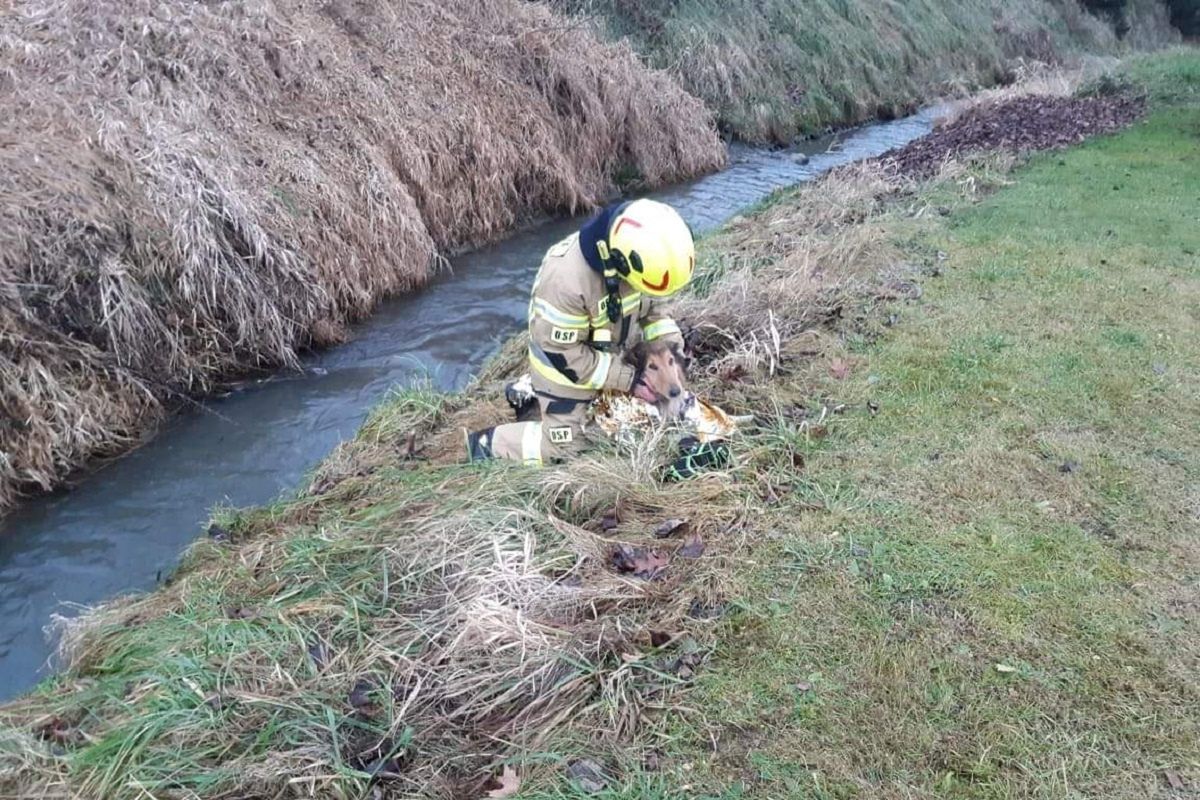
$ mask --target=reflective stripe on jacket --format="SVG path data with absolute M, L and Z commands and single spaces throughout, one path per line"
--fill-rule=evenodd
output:
M 556 396 L 575 399 L 587 399 L 603 388 L 628 392 L 634 379 L 634 370 L 621 359 L 625 347 L 639 340 L 667 339 L 682 346 L 682 338 L 677 324 L 661 312 L 655 299 L 643 295 L 625 282 L 621 282 L 622 317 L 616 324 L 610 322 L 607 311 L 608 296 L 602 276 L 590 267 L 580 249 L 578 233 L 550 247 L 543 261 L 533 287 L 528 316 L 530 337 L 529 360 L 536 390 Z M 635 324 L 640 326 L 640 333 L 632 330 Z

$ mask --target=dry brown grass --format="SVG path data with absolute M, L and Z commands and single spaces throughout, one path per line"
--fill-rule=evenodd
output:
M 635 170 L 651 185 L 714 169 L 724 157 L 708 112 L 664 75 L 643 68 L 625 45 L 605 45 L 539 4 L 507 0 L 387 3 L 380 0 L 172 3 L 155 0 L 21 0 L 0 18 L 0 287 L 0 398 L 6 414 L 0 437 L 0 511 L 21 487 L 50 487 L 89 458 L 123 449 L 181 395 L 201 393 L 232 372 L 294 364 L 298 349 L 337 341 L 346 322 L 367 314 L 382 296 L 418 287 L 436 268 L 439 254 L 497 237 L 530 213 L 578 210 L 611 194 L 616 172 Z

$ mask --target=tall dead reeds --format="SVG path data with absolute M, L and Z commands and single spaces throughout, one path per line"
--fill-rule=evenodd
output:
M 224 375 L 294 363 L 300 348 L 336 342 L 345 323 L 367 314 L 381 297 L 420 286 L 445 252 L 495 238 L 530 214 L 584 208 L 614 191 L 613 174 L 635 170 L 652 185 L 716 168 L 725 156 L 707 111 L 662 74 L 645 69 L 624 45 L 606 45 L 540 4 L 508 0 L 415 0 L 398 5 L 380 0 L 247 0 L 181 4 L 157 0 L 20 0 L 0 17 L 0 386 L 0 511 L 22 487 L 48 488 L 92 456 L 117 452 L 153 424 L 173 396 L 203 393 Z

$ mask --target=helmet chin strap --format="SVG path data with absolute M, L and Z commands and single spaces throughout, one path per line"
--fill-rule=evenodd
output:
M 623 254 L 618 250 L 610 250 L 606 242 L 602 240 L 597 242 L 597 249 L 605 267 L 603 275 L 607 294 L 606 311 L 609 321 L 615 324 L 621 320 L 623 310 L 620 295 L 620 277 L 627 276 L 630 271 L 629 264 Z

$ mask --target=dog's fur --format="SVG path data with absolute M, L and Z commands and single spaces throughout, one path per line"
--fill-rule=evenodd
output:
M 655 405 L 664 421 L 678 420 L 682 416 L 683 404 L 687 396 L 686 375 L 686 366 L 683 356 L 667 344 L 660 342 L 639 342 L 636 346 L 626 351 L 625 360 L 636 368 L 642 383 L 656 395 Z

